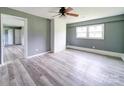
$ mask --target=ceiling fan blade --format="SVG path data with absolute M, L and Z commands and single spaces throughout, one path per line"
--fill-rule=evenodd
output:
M 79 15 L 80 14 L 70 13 L 66 13 L 66 14 L 71 16 L 78 17 Z
M 69 12 L 73 10 L 73 8 L 69 7 L 66 9 L 65 8 L 65 13 Z

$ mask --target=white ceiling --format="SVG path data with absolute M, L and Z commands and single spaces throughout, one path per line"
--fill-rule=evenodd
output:
M 77 13 L 81 16 L 77 17 L 73 17 L 67 16 L 62 19 L 66 20 L 67 23 L 71 23 L 76 22 L 89 20 L 94 19 L 106 17 L 117 15 L 122 14 L 124 14 L 124 7 L 73 7 L 73 9 L 75 10 L 71 11 Z M 61 8 L 57 7 L 10 7 L 13 9 L 25 12 L 31 14 L 42 17 L 51 19 L 53 18 L 52 16 L 57 14 L 55 13 L 50 13 L 50 11 L 56 11 L 56 12 Z

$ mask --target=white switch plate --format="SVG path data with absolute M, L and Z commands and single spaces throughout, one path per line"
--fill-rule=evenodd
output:
M 95 48 L 95 46 L 92 46 L 92 48 Z

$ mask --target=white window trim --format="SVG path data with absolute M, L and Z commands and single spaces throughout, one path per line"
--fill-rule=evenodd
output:
M 86 38 L 91 39 L 99 39 L 104 40 L 104 30 L 105 32 L 104 28 L 104 24 L 98 24 L 94 25 L 89 25 L 88 28 L 88 30 L 90 26 L 96 26 L 101 25 L 102 27 L 102 38 L 92 38 L 88 36 L 88 37 Z M 88 35 L 89 35 L 89 29 L 88 31 Z
M 78 26 L 80 27 L 76 27 L 76 38 L 80 38 L 84 39 L 82 38 L 87 39 L 87 37 L 77 37 L 77 28 L 82 27 L 86 27 L 88 29 L 88 26 Z M 87 30 L 87 31 L 88 31 L 89 30 Z
M 84 26 L 82 27 L 87 27 L 87 37 L 77 37 L 77 31 L 76 34 L 76 38 L 79 39 L 93 39 L 100 40 L 104 40 L 104 36 L 105 38 L 104 33 L 105 29 L 103 28 L 105 27 L 104 24 L 95 24 L 97 25 L 92 25 Z M 97 26 L 98 25 L 102 25 L 102 31 L 103 29 L 102 34 L 102 38 L 93 38 L 89 37 L 89 27 L 92 26 Z M 79 27 L 81 27 L 80 25 Z M 78 28 L 77 26 L 76 28 Z

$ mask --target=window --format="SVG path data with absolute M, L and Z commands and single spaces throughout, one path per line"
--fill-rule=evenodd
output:
M 87 27 L 77 27 L 76 30 L 77 38 L 87 38 Z
M 89 30 L 88 28 L 89 34 L 89 38 L 98 39 L 104 39 L 104 25 L 102 24 L 98 24 L 100 25 L 95 25 L 89 26 Z
M 76 30 L 76 37 L 78 38 L 82 38 L 95 39 L 104 39 L 104 24 L 99 24 L 97 25 L 93 25 L 87 26 L 77 27 Z

